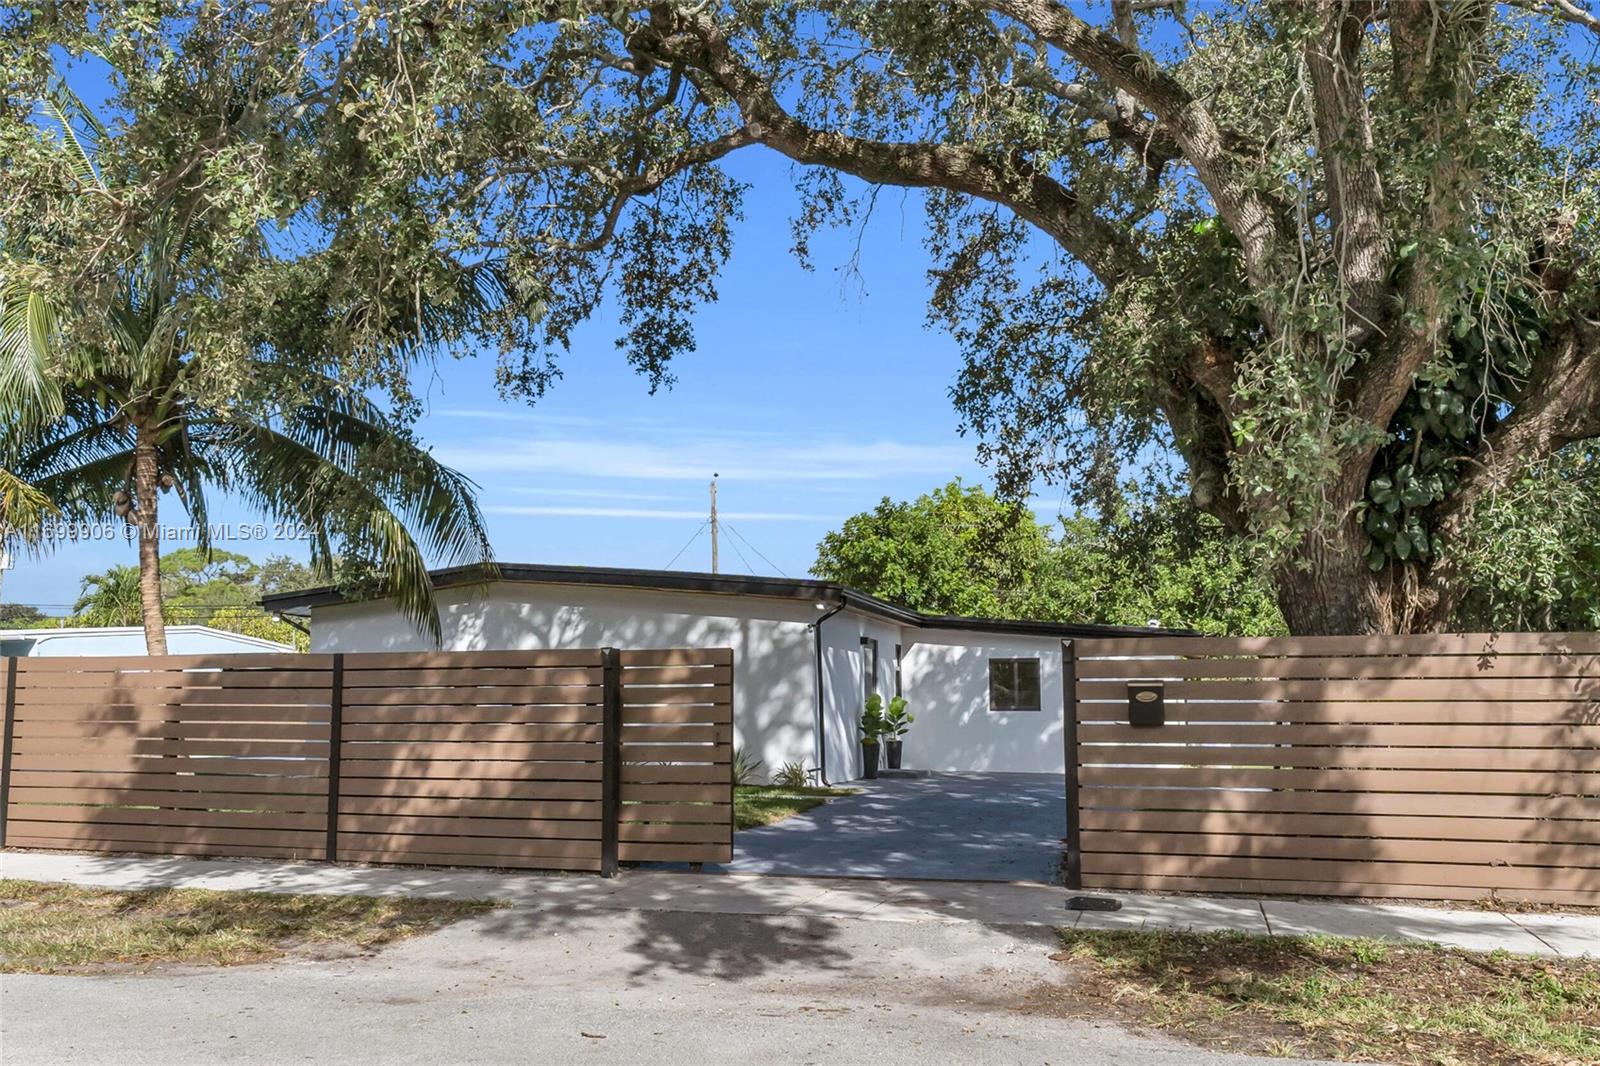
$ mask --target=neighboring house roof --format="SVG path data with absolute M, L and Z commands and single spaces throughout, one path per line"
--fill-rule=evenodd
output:
M 431 571 L 434 588 L 462 587 L 492 581 L 557 585 L 577 585 L 750 596 L 823 602 L 851 608 L 907 626 L 1067 637 L 1175 635 L 1193 635 L 1191 630 L 1136 626 L 1120 626 L 935 615 L 914 611 L 837 583 L 827 581 L 663 570 L 524 564 L 499 564 L 497 574 L 489 575 L 483 567 L 469 566 Z M 324 587 L 262 597 L 262 606 L 277 613 L 301 612 L 313 607 L 351 602 L 334 588 Z
M 145 651 L 143 627 L 85 627 L 61 626 L 50 628 L 28 628 L 0 629 L 0 655 L 18 656 L 125 653 L 143 655 Z M 220 645 L 243 653 L 255 651 L 277 653 L 295 651 L 290 645 L 202 625 L 167 625 L 166 630 L 169 648 L 173 654 L 188 654 L 209 651 Z

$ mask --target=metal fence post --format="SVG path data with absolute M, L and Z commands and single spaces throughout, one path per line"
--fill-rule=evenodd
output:
M 338 826 L 340 799 L 340 775 L 342 755 L 342 711 L 344 654 L 334 654 L 332 667 L 329 728 L 328 783 L 325 860 L 331 862 L 337 860 Z
M 601 876 L 610 878 L 616 875 L 618 867 L 621 795 L 621 728 L 622 706 L 620 653 L 614 647 L 602 648 L 602 777 Z
M 0 791 L 0 847 L 5 846 L 6 826 L 9 816 L 9 805 L 18 664 L 18 657 L 7 657 L 4 696 L 3 740 L 0 740 Z
M 1063 723 L 1066 817 L 1066 886 L 1071 889 L 1082 889 L 1080 830 L 1081 813 L 1080 802 L 1077 699 L 1077 658 L 1075 641 L 1062 641 Z

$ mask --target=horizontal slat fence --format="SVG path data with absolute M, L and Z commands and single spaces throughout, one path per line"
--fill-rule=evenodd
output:
M 728 649 L 615 652 L 597 649 L 563 651 L 34 659 L 5 660 L 6 723 L 0 779 L 0 837 L 7 846 L 614 872 L 618 861 L 723 862 L 732 858 L 732 654 Z
M 621 765 L 619 856 L 622 861 L 731 862 L 733 847 L 733 697 L 731 649 L 621 652 Z
M 1600 903 L 1600 634 L 1451 635 L 1393 637 L 1149 638 L 1072 641 L 1076 679 L 1068 732 L 1078 747 L 1069 786 L 1077 792 L 1068 863 L 1084 887 L 1449 899 L 1495 898 L 1554 903 Z M 1129 725 L 1129 682 L 1162 681 L 1166 724 L 1145 728 Z
M 337 856 L 352 861 L 600 871 L 603 857 L 601 808 L 604 747 L 602 654 L 601 650 L 351 655 L 344 656 Z
M 327 823 L 332 655 L 260 655 L 16 659 L 9 667 L 9 756 L 5 838 L 7 846 L 292 858 L 321 858 Z

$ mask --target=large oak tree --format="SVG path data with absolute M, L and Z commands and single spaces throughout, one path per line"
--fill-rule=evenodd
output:
M 694 307 L 714 298 L 742 188 L 721 166 L 731 152 L 764 145 L 796 163 L 795 251 L 807 260 L 816 228 L 859 220 L 887 186 L 921 190 L 932 266 L 931 320 L 953 331 L 967 355 L 954 400 L 1013 491 L 1038 475 L 1061 479 L 1082 496 L 1109 495 L 1129 464 L 1169 451 L 1187 468 L 1192 502 L 1264 552 L 1289 626 L 1299 632 L 1412 630 L 1443 626 L 1468 590 L 1454 549 L 1478 508 L 1521 479 L 1600 436 L 1600 265 L 1596 252 L 1600 23 L 1584 0 L 1420 2 L 1336 0 L 1230 5 L 1121 0 L 1079 9 L 1051 0 L 854 3 L 405 2 L 191 6 L 156 19 L 146 4 L 48 5 L 8 27 L 17 70 L 41 38 L 145 58 L 164 75 L 144 96 L 147 135 L 187 181 L 204 174 L 226 200 L 281 180 L 319 188 L 317 218 L 336 254 L 401 279 L 414 261 L 437 275 L 441 250 L 498 262 L 539 325 L 527 334 L 505 327 L 501 379 L 509 393 L 539 394 L 571 332 L 609 293 L 619 308 L 626 356 L 655 381 L 669 379 L 672 355 L 692 347 Z M 252 85 L 248 120 L 224 126 L 184 97 L 221 70 Z M 142 203 L 132 196 L 99 223 L 130 226 Z

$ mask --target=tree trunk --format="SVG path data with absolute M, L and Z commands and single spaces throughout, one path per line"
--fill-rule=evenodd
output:
M 1308 541 L 1275 575 L 1276 598 L 1290 632 L 1297 635 L 1324 635 L 1396 633 L 1402 621 L 1396 608 L 1389 574 L 1372 572 L 1365 561 L 1365 538 L 1354 522 L 1347 522 L 1338 533 L 1320 541 Z
M 158 521 L 160 474 L 157 449 L 153 433 L 147 425 L 141 424 L 136 429 L 134 460 L 134 479 L 142 619 L 148 655 L 165 655 L 167 651 L 162 605 L 160 559 L 160 531 Z

